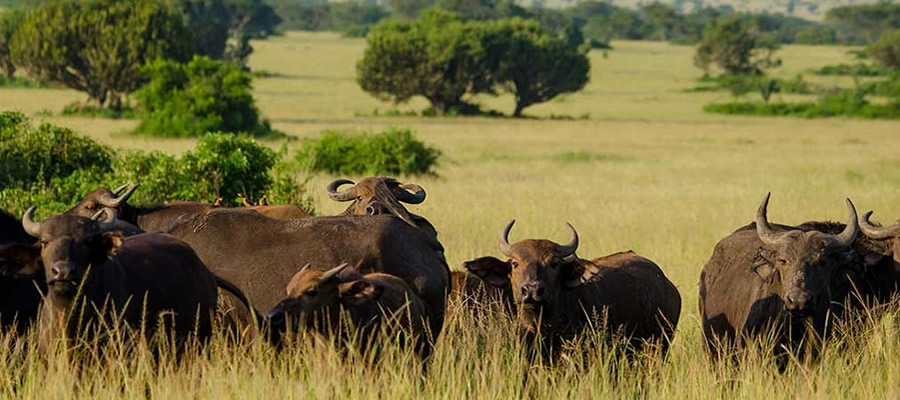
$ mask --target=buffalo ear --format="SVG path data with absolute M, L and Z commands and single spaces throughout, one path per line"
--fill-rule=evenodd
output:
M 580 261 L 582 262 L 576 261 L 566 263 L 561 266 L 561 275 L 560 280 L 562 288 L 567 289 L 575 288 L 582 285 L 587 282 L 591 281 L 596 275 L 600 273 L 600 268 L 592 262 L 588 261 Z
M 341 298 L 341 302 L 346 306 L 358 306 L 368 302 L 378 300 L 381 296 L 383 294 L 384 288 L 366 281 L 360 280 L 342 284 L 339 287 L 339 293 Z
M 109 258 L 113 257 L 119 254 L 124 243 L 124 237 L 121 231 L 114 231 L 112 232 L 107 232 L 102 234 L 101 242 L 100 246 L 100 250 L 106 253 Z
M 493 257 L 488 256 L 466 261 L 463 265 L 467 271 L 477 276 L 486 282 L 494 286 L 501 288 L 506 287 L 510 285 L 510 280 L 509 276 L 511 271 L 509 263 L 505 262 Z
M 39 275 L 42 269 L 42 265 L 39 247 L 33 245 L 21 244 L 10 244 L 8 245 L 0 246 L 0 275 L 11 276 L 28 276 Z

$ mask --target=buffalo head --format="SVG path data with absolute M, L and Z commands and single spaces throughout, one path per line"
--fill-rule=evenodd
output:
M 339 323 L 341 307 L 347 308 L 377 300 L 383 292 L 383 288 L 361 279 L 360 275 L 352 270 L 347 270 L 348 264 L 344 263 L 328 271 L 315 270 L 306 265 L 292 277 L 287 288 L 287 297 L 268 312 L 267 317 L 273 330 L 282 331 L 287 327 L 289 321 L 295 326 L 324 328 Z
M 111 191 L 105 188 L 96 189 L 90 193 L 65 214 L 84 217 L 90 217 L 102 210 L 106 209 L 109 215 L 118 215 L 121 207 L 124 206 L 140 185 L 140 184 L 131 185 L 127 184 L 119 187 Z
M 334 180 L 327 188 L 330 199 L 341 202 L 352 202 L 343 215 L 355 215 L 360 216 L 369 215 L 390 214 L 400 218 L 412 226 L 417 226 L 407 210 L 399 203 L 420 204 L 425 200 L 426 193 L 423 188 L 415 184 L 402 184 L 393 178 L 385 177 L 371 177 L 363 180 L 356 184 L 352 181 L 344 179 Z M 340 187 L 347 184 L 354 185 L 340 192 Z
M 73 300 L 77 290 L 90 267 L 98 267 L 117 254 L 123 243 L 123 236 L 118 232 L 109 232 L 115 225 L 115 217 L 102 210 L 96 213 L 90 218 L 64 214 L 53 216 L 39 223 L 33 220 L 35 207 L 31 207 L 23 214 L 22 225 L 27 233 L 39 239 L 39 244 L 34 246 L 13 246 L 0 249 L 0 259 L 4 274 L 15 275 L 34 275 L 44 273 L 49 290 L 49 294 L 55 305 L 66 306 Z M 101 221 L 100 217 L 105 214 L 106 218 Z
M 499 242 L 500 251 L 508 258 L 505 262 L 493 257 L 483 257 L 464 263 L 465 268 L 492 285 L 503 288 L 511 286 L 520 324 L 527 330 L 535 331 L 542 325 L 552 324 L 555 304 L 561 291 L 577 287 L 590 280 L 599 270 L 589 262 L 578 259 L 575 253 L 579 243 L 577 231 L 569 224 L 572 237 L 568 244 L 563 245 L 547 240 L 527 239 L 511 244 L 507 238 L 515 222 L 513 219 L 500 235 Z
M 804 316 L 812 314 L 821 306 L 825 306 L 830 300 L 830 291 L 833 281 L 840 278 L 843 268 L 857 261 L 857 256 L 851 247 L 859 232 L 859 226 L 855 207 L 848 198 L 846 201 L 849 211 L 848 221 L 845 228 L 840 234 L 834 235 L 816 231 L 804 231 L 798 230 L 774 231 L 767 220 L 767 208 L 770 194 L 766 194 L 757 212 L 756 226 L 757 233 L 767 252 L 766 261 L 755 266 L 755 271 L 763 281 L 770 283 L 783 301 L 785 309 L 797 315 Z

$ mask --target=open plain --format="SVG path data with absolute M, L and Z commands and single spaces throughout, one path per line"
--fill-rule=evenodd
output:
M 463 313 L 452 313 L 425 373 L 411 354 L 387 351 L 373 367 L 353 357 L 342 359 L 328 345 L 311 343 L 279 354 L 258 340 L 236 345 L 217 340 L 209 349 L 180 363 L 166 362 L 155 365 L 148 350 L 120 345 L 97 357 L 110 368 L 73 370 L 61 360 L 42 361 L 29 348 L 0 355 L 0 397 L 45 399 L 134 398 L 274 399 L 279 398 L 444 398 L 448 399 L 569 398 L 754 398 L 858 398 L 879 399 L 900 397 L 900 327 L 892 313 L 876 319 L 844 348 L 828 348 L 818 363 L 795 362 L 782 374 L 765 360 L 750 360 L 739 367 L 710 362 L 703 347 L 697 311 L 698 275 L 717 240 L 752 220 L 762 195 L 771 190 L 770 221 L 792 224 L 810 220 L 844 220 L 844 197 L 851 197 L 861 213 L 875 209 L 875 220 L 890 222 L 900 216 L 900 125 L 895 121 L 737 117 L 703 114 L 702 104 L 729 99 L 728 93 L 688 92 L 702 72 L 692 65 L 693 47 L 644 42 L 613 42 L 614 51 L 591 53 L 591 81 L 585 90 L 526 110 L 527 119 L 470 117 L 442 118 L 376 116 L 394 107 L 364 94 L 355 81 L 355 62 L 362 54 L 365 42 L 332 34 L 290 33 L 254 44 L 251 68 L 273 74 L 253 81 L 258 106 L 276 128 L 302 140 L 330 128 L 376 131 L 389 126 L 413 128 L 419 139 L 443 151 L 437 176 L 398 177 L 424 186 L 429 199 L 410 210 L 428 218 L 437 229 L 452 268 L 481 255 L 499 256 L 496 237 L 511 218 L 518 221 L 510 239 L 543 238 L 566 241 L 568 221 L 581 233 L 580 257 L 591 258 L 629 248 L 658 263 L 681 292 L 684 309 L 669 359 L 642 358 L 637 366 L 613 368 L 602 361 L 586 368 L 570 361 L 548 368 L 526 367 L 512 323 L 501 318 L 477 319 Z M 137 121 L 37 116 L 83 98 L 78 92 L 58 89 L 0 89 L 0 110 L 15 110 L 68 127 L 117 148 L 156 149 L 176 154 L 193 146 L 191 140 L 133 137 L 126 133 Z M 847 77 L 811 77 L 809 68 L 852 61 L 845 47 L 786 46 L 780 53 L 785 65 L 774 73 L 787 79 L 801 73 L 822 85 L 852 85 Z M 344 205 L 328 200 L 324 187 L 335 176 L 317 175 L 310 181 L 319 215 L 338 214 Z M 509 97 L 477 97 L 482 106 L 509 113 L 514 105 Z M 421 110 L 427 104 L 417 101 L 396 107 L 400 110 Z M 277 149 L 282 142 L 266 142 Z

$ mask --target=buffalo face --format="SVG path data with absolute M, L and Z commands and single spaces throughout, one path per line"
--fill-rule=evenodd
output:
M 39 239 L 39 245 L 29 252 L 18 249 L 17 260 L 6 272 L 17 275 L 29 275 L 38 274 L 43 270 L 51 299 L 53 304 L 64 307 L 70 304 L 87 273 L 92 266 L 98 267 L 117 254 L 123 243 L 123 236 L 118 232 L 109 232 L 115 225 L 115 216 L 109 216 L 103 221 L 99 221 L 100 215 L 107 214 L 103 211 L 98 212 L 91 218 L 87 218 L 64 214 L 55 216 L 39 223 L 33 220 L 35 207 L 31 207 L 23 216 L 23 226 L 29 234 Z
M 357 183 L 344 179 L 340 179 L 332 182 L 327 189 L 331 199 L 341 202 L 352 202 L 345 211 L 343 215 L 355 215 L 359 216 L 388 214 L 396 216 L 413 226 L 417 226 L 413 221 L 411 216 L 401 203 L 414 204 L 420 204 L 425 200 L 426 194 L 423 188 L 414 184 L 402 184 L 393 178 L 385 177 L 371 177 Z M 340 191 L 339 188 L 346 184 L 352 184 L 350 188 Z
M 572 238 L 569 244 L 562 245 L 546 240 L 529 239 L 510 244 L 508 240 L 508 235 L 515 221 L 513 219 L 500 236 L 500 251 L 509 258 L 505 262 L 493 257 L 484 257 L 469 261 L 464 264 L 465 268 L 492 285 L 503 288 L 510 287 L 513 293 L 520 325 L 529 332 L 537 332 L 541 326 L 551 326 L 554 315 L 554 308 L 561 291 L 579 286 L 590 279 L 598 270 L 586 262 L 577 258 L 575 252 L 578 246 L 578 233 L 570 226 Z
M 840 279 L 845 267 L 857 262 L 857 256 L 851 246 L 857 236 L 859 229 L 855 208 L 848 198 L 849 220 L 843 232 L 837 235 L 833 235 L 816 231 L 774 231 L 769 224 L 766 216 L 769 195 L 766 195 L 758 211 L 756 225 L 758 236 L 765 245 L 766 261 L 756 266 L 755 271 L 764 281 L 770 283 L 783 301 L 785 310 L 802 317 L 811 315 L 830 301 L 831 295 L 830 290 L 834 281 Z
M 126 204 L 128 200 L 139 186 L 139 184 L 131 185 L 125 184 L 111 191 L 105 188 L 96 189 L 83 198 L 82 200 L 66 213 L 72 215 L 84 217 L 91 217 L 100 211 L 105 209 L 109 215 L 117 215 L 121 207 Z
M 279 303 L 267 313 L 267 318 L 273 331 L 280 333 L 285 331 L 289 325 L 298 327 L 325 328 L 336 325 L 339 321 L 341 308 L 357 306 L 366 302 L 377 300 L 384 288 L 359 279 L 342 279 L 342 277 L 359 275 L 349 271 L 342 273 L 349 265 L 345 263 L 327 271 L 315 270 L 306 265 L 293 276 L 287 288 L 287 298 Z

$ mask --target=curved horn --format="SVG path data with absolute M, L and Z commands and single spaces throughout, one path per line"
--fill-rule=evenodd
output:
M 397 194 L 397 199 L 402 202 L 409 204 L 420 204 L 424 201 L 426 197 L 426 193 L 424 189 L 420 186 L 416 184 L 411 183 L 407 183 L 399 186 L 400 189 Z
M 574 255 L 578 247 L 579 243 L 579 237 L 576 229 L 569 223 L 567 223 L 572 235 L 572 238 L 568 244 L 564 245 L 557 246 L 558 252 L 559 255 L 564 258 L 569 257 Z
M 34 221 L 34 215 L 36 210 L 36 206 L 32 206 L 25 211 L 22 220 L 22 224 L 25 231 L 30 235 L 34 237 L 40 237 L 40 223 Z
M 869 220 L 871 215 L 873 214 L 873 211 L 868 211 L 861 219 L 859 222 L 861 231 L 868 237 L 874 239 L 885 239 L 895 237 L 900 235 L 900 224 L 895 224 L 888 227 L 880 227 L 872 225 Z
M 111 208 L 117 208 L 126 203 L 127 201 L 134 193 L 140 186 L 140 183 L 132 185 L 124 194 L 113 197 L 108 194 L 101 195 L 98 200 L 103 206 Z
M 346 179 L 339 179 L 330 183 L 327 188 L 327 191 L 331 199 L 340 202 L 345 202 L 355 200 L 356 196 L 356 190 L 355 186 L 348 189 L 344 191 L 339 192 L 338 189 L 341 186 L 345 184 L 355 184 L 354 182 Z
M 508 236 L 512 228 L 516 221 L 515 219 L 510 221 L 501 234 L 499 238 L 499 244 L 500 252 L 505 256 L 509 257 L 511 253 L 511 246 L 508 239 Z
M 768 245 L 773 245 L 780 241 L 782 237 L 781 235 L 773 231 L 767 219 L 767 208 L 771 193 L 769 191 L 765 196 L 757 211 L 756 226 L 757 233 L 762 242 Z
M 111 212 L 105 209 L 101 209 L 93 215 L 90 219 L 93 221 L 97 222 L 97 231 L 103 232 L 114 229 L 116 227 L 117 217 L 115 212 Z M 101 220 L 100 218 L 102 214 L 106 214 L 106 218 Z
M 345 262 L 336 267 L 329 270 L 324 273 L 323 274 L 319 279 L 319 281 L 325 281 L 335 276 L 349 266 L 349 264 Z
M 119 196 L 123 190 L 124 190 L 130 185 L 126 183 L 126 184 L 120 186 L 111 191 L 115 196 Z
M 836 240 L 846 246 L 850 246 L 855 240 L 860 230 L 857 212 L 854 205 L 850 199 L 846 197 L 846 202 L 849 212 L 848 221 L 844 230 L 840 234 L 835 236 Z

